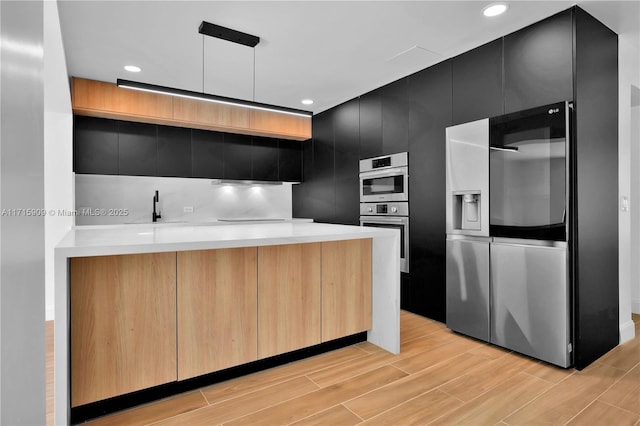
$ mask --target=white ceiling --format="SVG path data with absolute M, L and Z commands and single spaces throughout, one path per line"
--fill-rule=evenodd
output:
M 150 1 L 130 1 L 58 0 L 62 34 L 69 75 L 111 82 L 119 78 L 309 110 L 317 113 L 376 88 L 521 28 L 570 7 L 577 2 L 565 1 L 509 1 L 510 8 L 503 16 L 489 19 L 482 16 L 481 9 L 492 1 Z M 640 47 L 640 1 L 585 1 L 576 3 Z M 262 39 L 255 49 L 200 35 L 197 30 L 202 20 L 258 36 Z M 134 74 L 122 70 L 127 63 L 142 67 L 142 72 Z M 299 103 L 304 98 L 316 100 L 310 108 Z

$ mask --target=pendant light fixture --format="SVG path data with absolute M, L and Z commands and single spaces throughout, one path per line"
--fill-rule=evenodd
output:
M 312 117 L 312 112 L 309 111 L 255 102 L 255 47 L 260 41 L 259 37 L 217 25 L 204 21 L 203 20 L 198 29 L 198 33 L 205 35 L 254 48 L 253 94 L 253 101 L 250 101 L 204 93 L 204 43 L 203 46 L 203 92 L 198 92 L 139 82 L 122 79 L 117 79 L 117 86 L 124 88 L 154 93 L 164 94 L 203 101 L 273 112 L 298 116 L 308 117 Z

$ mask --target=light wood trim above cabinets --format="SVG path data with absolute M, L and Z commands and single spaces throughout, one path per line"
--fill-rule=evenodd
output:
M 199 129 L 304 141 L 311 138 L 311 118 L 268 111 L 255 110 L 239 106 L 218 104 L 168 95 L 141 92 L 117 87 L 115 84 L 72 77 L 72 106 L 74 114 L 88 116 Z
M 117 87 L 115 84 L 76 78 L 72 78 L 72 106 L 74 114 L 141 122 L 162 123 L 172 120 L 173 110 L 172 96 L 152 93 L 138 92 Z

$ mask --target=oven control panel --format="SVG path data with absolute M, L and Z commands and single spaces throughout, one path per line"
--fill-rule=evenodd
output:
M 362 216 L 366 215 L 371 216 L 375 215 L 388 216 L 409 216 L 408 203 L 406 202 L 386 202 L 384 203 L 360 203 L 360 215 Z

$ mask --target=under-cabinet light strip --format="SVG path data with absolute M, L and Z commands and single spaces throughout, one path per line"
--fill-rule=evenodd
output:
M 144 83 L 135 82 L 121 79 L 117 79 L 117 86 L 124 88 L 146 92 L 169 95 L 185 98 L 222 104 L 278 113 L 304 117 L 312 117 L 312 112 L 308 111 L 257 103 L 218 96 L 167 87 Z

